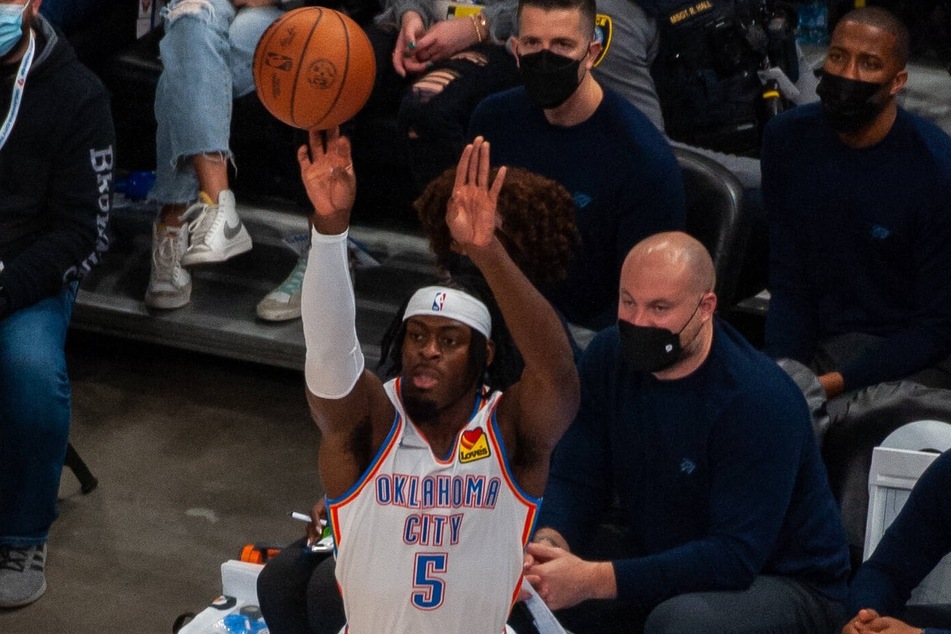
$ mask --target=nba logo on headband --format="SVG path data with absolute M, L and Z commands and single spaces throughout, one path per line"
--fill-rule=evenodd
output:
M 408 301 L 403 318 L 403 322 L 414 316 L 431 315 L 436 312 L 441 317 L 458 321 L 476 330 L 487 338 L 491 338 L 492 328 L 492 322 L 489 310 L 483 302 L 463 291 L 443 286 L 431 286 L 418 289 Z

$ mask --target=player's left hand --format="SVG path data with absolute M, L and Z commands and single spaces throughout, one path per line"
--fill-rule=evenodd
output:
M 480 136 L 464 149 L 457 167 L 453 192 L 447 206 L 446 222 L 454 241 L 453 248 L 465 254 L 467 248 L 484 248 L 492 242 L 497 225 L 496 214 L 498 196 L 504 181 L 506 167 L 501 167 L 490 187 L 489 181 L 491 170 L 489 160 L 489 143 Z

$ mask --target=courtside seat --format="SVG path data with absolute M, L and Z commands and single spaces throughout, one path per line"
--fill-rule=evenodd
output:
M 951 448 L 951 424 L 941 421 L 926 420 L 913 422 L 896 429 L 873 452 L 869 474 L 869 499 L 865 546 L 863 558 L 869 559 L 883 535 L 902 509 L 919 478 L 939 454 Z M 927 625 L 932 619 L 943 625 L 951 619 L 951 555 L 946 555 L 913 591 L 906 608 L 905 618 L 918 624 Z
M 852 556 L 853 570 L 861 560 L 866 543 L 866 529 L 869 505 L 869 476 L 874 448 L 886 444 L 903 449 L 941 451 L 944 446 L 940 433 L 937 437 L 928 435 L 927 429 L 942 429 L 951 434 L 951 424 L 936 421 L 951 421 L 951 391 L 923 386 L 908 381 L 896 381 L 883 383 L 865 388 L 846 400 L 833 400 L 835 411 L 829 412 L 833 422 L 826 435 L 822 450 L 833 493 L 838 501 Z
M 694 151 L 678 147 L 672 149 L 682 169 L 687 205 L 686 231 L 705 245 L 712 256 L 717 277 L 716 288 L 719 309 L 726 312 L 733 307 L 740 298 L 736 297 L 740 272 L 744 259 L 750 227 L 743 213 L 743 187 L 734 175 L 720 164 Z

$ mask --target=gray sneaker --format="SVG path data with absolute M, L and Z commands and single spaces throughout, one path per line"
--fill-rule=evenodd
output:
M 0 544 L 0 608 L 11 608 L 27 605 L 37 600 L 45 593 L 47 586 L 45 575 L 46 543 L 37 545 L 18 547 Z
M 182 268 L 182 260 L 188 245 L 188 233 L 186 227 L 176 227 L 154 224 L 153 228 L 151 268 L 149 284 L 145 296 L 145 304 L 151 308 L 166 309 L 180 308 L 189 302 L 192 288 L 191 276 L 189 272 Z
M 200 200 L 188 208 L 181 218 L 189 221 L 190 244 L 182 260 L 183 266 L 220 262 L 250 250 L 252 246 L 252 239 L 237 213 L 234 195 L 230 190 L 223 190 L 219 195 L 217 203 L 211 200 L 203 191 L 200 195 Z
M 277 287 L 265 296 L 256 306 L 256 312 L 259 318 L 266 321 L 284 321 L 301 318 L 301 296 L 304 276 L 308 261 L 308 254 L 306 250 L 299 258 L 294 268 L 285 280 Z M 353 246 L 348 246 L 349 269 L 351 285 L 355 285 L 355 278 L 356 256 Z
M 301 314 L 301 290 L 308 259 L 306 252 L 298 260 L 294 268 L 285 280 L 280 285 L 265 296 L 256 306 L 256 312 L 259 318 L 266 321 L 285 321 L 299 318 Z

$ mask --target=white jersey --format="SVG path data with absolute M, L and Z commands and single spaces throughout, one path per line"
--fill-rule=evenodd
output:
M 520 587 L 524 546 L 531 532 L 540 500 L 524 493 L 513 480 L 494 415 L 501 392 L 477 397 L 469 423 L 458 434 L 452 453 L 445 458 L 434 455 L 428 443 L 407 416 L 400 397 L 400 379 L 385 383 L 386 392 L 397 410 L 393 427 L 368 469 L 345 495 L 327 502 L 336 541 L 336 576 L 342 592 L 349 634 L 501 634 Z

